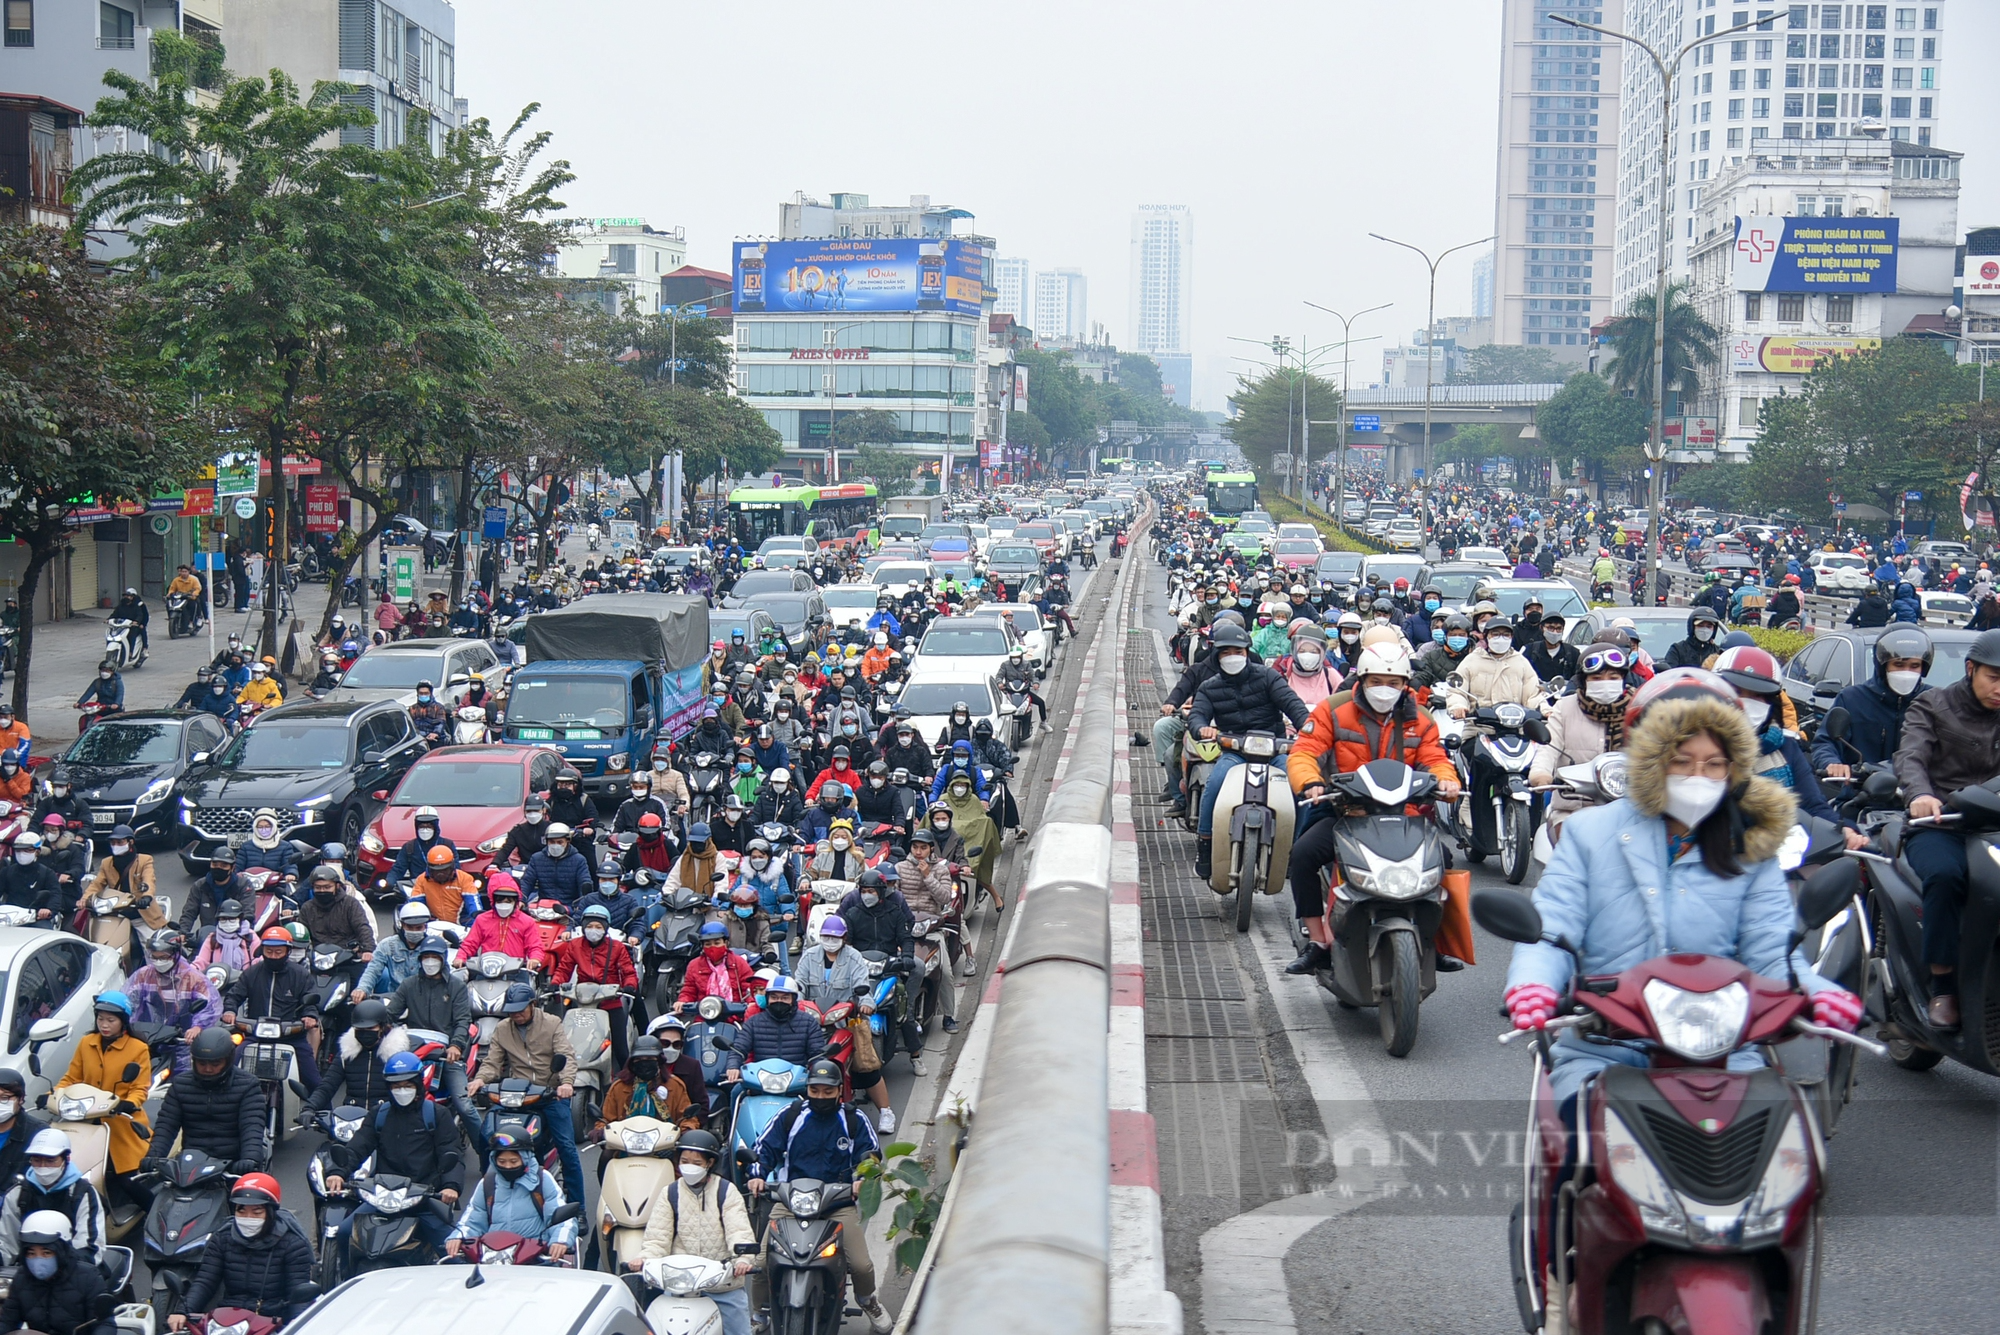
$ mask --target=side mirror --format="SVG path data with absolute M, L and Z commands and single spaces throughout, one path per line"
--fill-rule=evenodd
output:
M 110 1318 L 113 1314 L 117 1305 L 115 1295 L 108 1293 L 101 1293 L 93 1300 L 92 1311 L 95 1318 L 100 1321 Z
M 189 1275 L 169 1269 L 163 1269 L 159 1277 L 161 1281 L 178 1300 L 184 1300 L 186 1292 L 191 1281 Z
M 70 1023 L 59 1018 L 50 1017 L 35 1022 L 31 1027 L 28 1034 L 31 1047 L 64 1040 L 71 1031 Z
M 1523 733 L 1532 741 L 1542 744 L 1547 744 L 1550 740 L 1550 735 L 1545 723 L 1539 719 L 1531 719 L 1524 724 Z
M 140 1077 L 140 1067 L 135 1063 L 128 1063 L 121 1074 L 121 1083 L 132 1083 Z
M 294 1288 L 289 1295 L 290 1302 L 294 1305 L 303 1305 L 314 1301 L 322 1295 L 322 1289 L 318 1284 L 311 1282 L 306 1282 Z
M 550 1216 L 549 1225 L 554 1226 L 569 1222 L 581 1217 L 583 1213 L 583 1204 L 574 1202 L 564 1205 Z
M 552 1074 L 559 1075 L 568 1064 L 567 1054 L 557 1053 L 551 1056 L 551 1068 Z
M 1854 899 L 1861 886 L 1859 864 L 1851 859 L 1843 858 L 1810 875 L 1800 887 L 1797 902 L 1797 910 L 1801 924 L 1806 931 L 1817 930 Z
M 469 674 L 453 674 L 447 681 L 447 687 L 457 687 L 468 686 L 470 681 Z
M 192 766 L 205 764 L 210 760 L 211 752 L 203 750 L 195 752 L 190 758 L 190 765 Z
M 1898 783 L 1893 773 L 1888 771 L 1877 771 L 1869 776 L 1862 786 L 1862 795 L 1872 801 L 1884 801 L 1892 799 L 1897 791 Z
M 1946 806 L 1964 815 L 1967 824 L 1982 828 L 1992 828 L 2000 823 L 2000 795 L 1985 787 L 1975 786 L 1962 789 L 1950 795 Z
M 385 760 L 388 752 L 372 749 L 363 751 L 360 758 L 363 764 L 378 764 Z
M 1845 740 L 1851 733 L 1851 715 L 1846 708 L 1837 706 L 1830 710 L 1821 722 L 1821 729 L 1830 737 L 1836 740 Z
M 1488 890 L 1475 893 L 1472 898 L 1472 916 L 1481 927 L 1499 937 L 1520 944 L 1539 942 L 1542 935 L 1542 922 L 1539 912 L 1531 900 L 1521 892 Z
M 734 1244 L 733 1253 L 737 1255 L 756 1255 L 760 1250 L 760 1244 L 754 1242 Z
M 385 789 L 382 789 L 371 792 L 370 796 L 373 801 L 384 802 L 388 801 L 390 794 L 389 790 Z
M 1814 686 L 1813 694 L 1816 699 L 1830 699 L 1837 698 L 1843 688 L 1838 682 L 1830 681 L 1821 681 Z

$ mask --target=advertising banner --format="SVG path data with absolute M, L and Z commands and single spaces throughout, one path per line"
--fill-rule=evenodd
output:
M 1896 293 L 1900 218 L 1893 217 L 1805 218 L 1756 216 L 1736 219 L 1735 286 L 1738 291 L 1784 293 Z
M 217 461 L 215 495 L 225 498 L 240 495 L 254 495 L 259 487 L 258 458 L 254 453 L 224 454 Z
M 339 516 L 339 488 L 332 484 L 309 484 L 304 489 L 305 515 L 305 530 L 309 533 L 335 533 L 341 526 Z
M 1015 411 L 1029 411 L 1029 368 L 1017 365 L 1014 372 L 1013 400 L 1012 407 Z
M 978 316 L 983 289 L 981 249 L 968 243 L 942 239 L 898 238 L 830 238 L 819 240 L 734 243 L 735 308 L 738 313 L 762 312 L 852 314 L 940 311 Z
M 1880 348 L 1880 338 L 1854 338 L 1816 335 L 1801 337 L 1774 336 L 1738 338 L 1731 346 L 1732 370 L 1753 372 L 1760 371 L 1784 374 L 1806 374 L 1826 360 Z
M 1967 255 L 1964 262 L 1963 290 L 1966 294 L 1979 295 L 2000 294 L 2000 257 Z
M 507 526 L 507 510 L 501 506 L 487 506 L 482 509 L 482 539 L 489 542 L 505 541 Z
M 1717 444 L 1717 419 L 1712 417 L 1688 416 L 1683 419 L 1682 446 L 1687 449 L 1704 449 L 1713 450 Z

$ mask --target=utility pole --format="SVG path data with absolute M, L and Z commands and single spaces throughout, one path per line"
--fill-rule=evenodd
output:
M 1344 517 L 1339 512 L 1341 500 L 1344 496 L 1346 425 L 1349 414 L 1348 396 L 1350 380 L 1349 344 L 1351 323 L 1364 315 L 1391 308 L 1394 303 L 1386 303 L 1357 312 L 1352 316 L 1346 316 L 1314 302 L 1307 301 L 1303 304 L 1328 314 L 1341 321 L 1344 335 L 1341 339 L 1343 368 L 1340 411 L 1338 418 L 1338 441 L 1336 457 L 1333 517 L 1336 524 L 1344 524 Z

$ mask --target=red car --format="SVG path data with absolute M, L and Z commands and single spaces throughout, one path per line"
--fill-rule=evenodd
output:
M 414 838 L 415 811 L 428 805 L 438 811 L 442 835 L 459 850 L 462 868 L 477 874 L 489 865 L 511 827 L 522 820 L 525 800 L 531 792 L 547 795 L 563 762 L 560 753 L 547 748 L 512 745 L 468 745 L 439 748 L 414 763 L 362 836 L 358 857 L 371 886 L 389 873 L 404 845 Z

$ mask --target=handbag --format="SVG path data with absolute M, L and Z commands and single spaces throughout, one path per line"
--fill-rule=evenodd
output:
M 865 1074 L 881 1070 L 883 1062 L 875 1046 L 868 1018 L 858 1012 L 848 1021 L 848 1028 L 854 1039 L 852 1066 L 854 1071 Z

